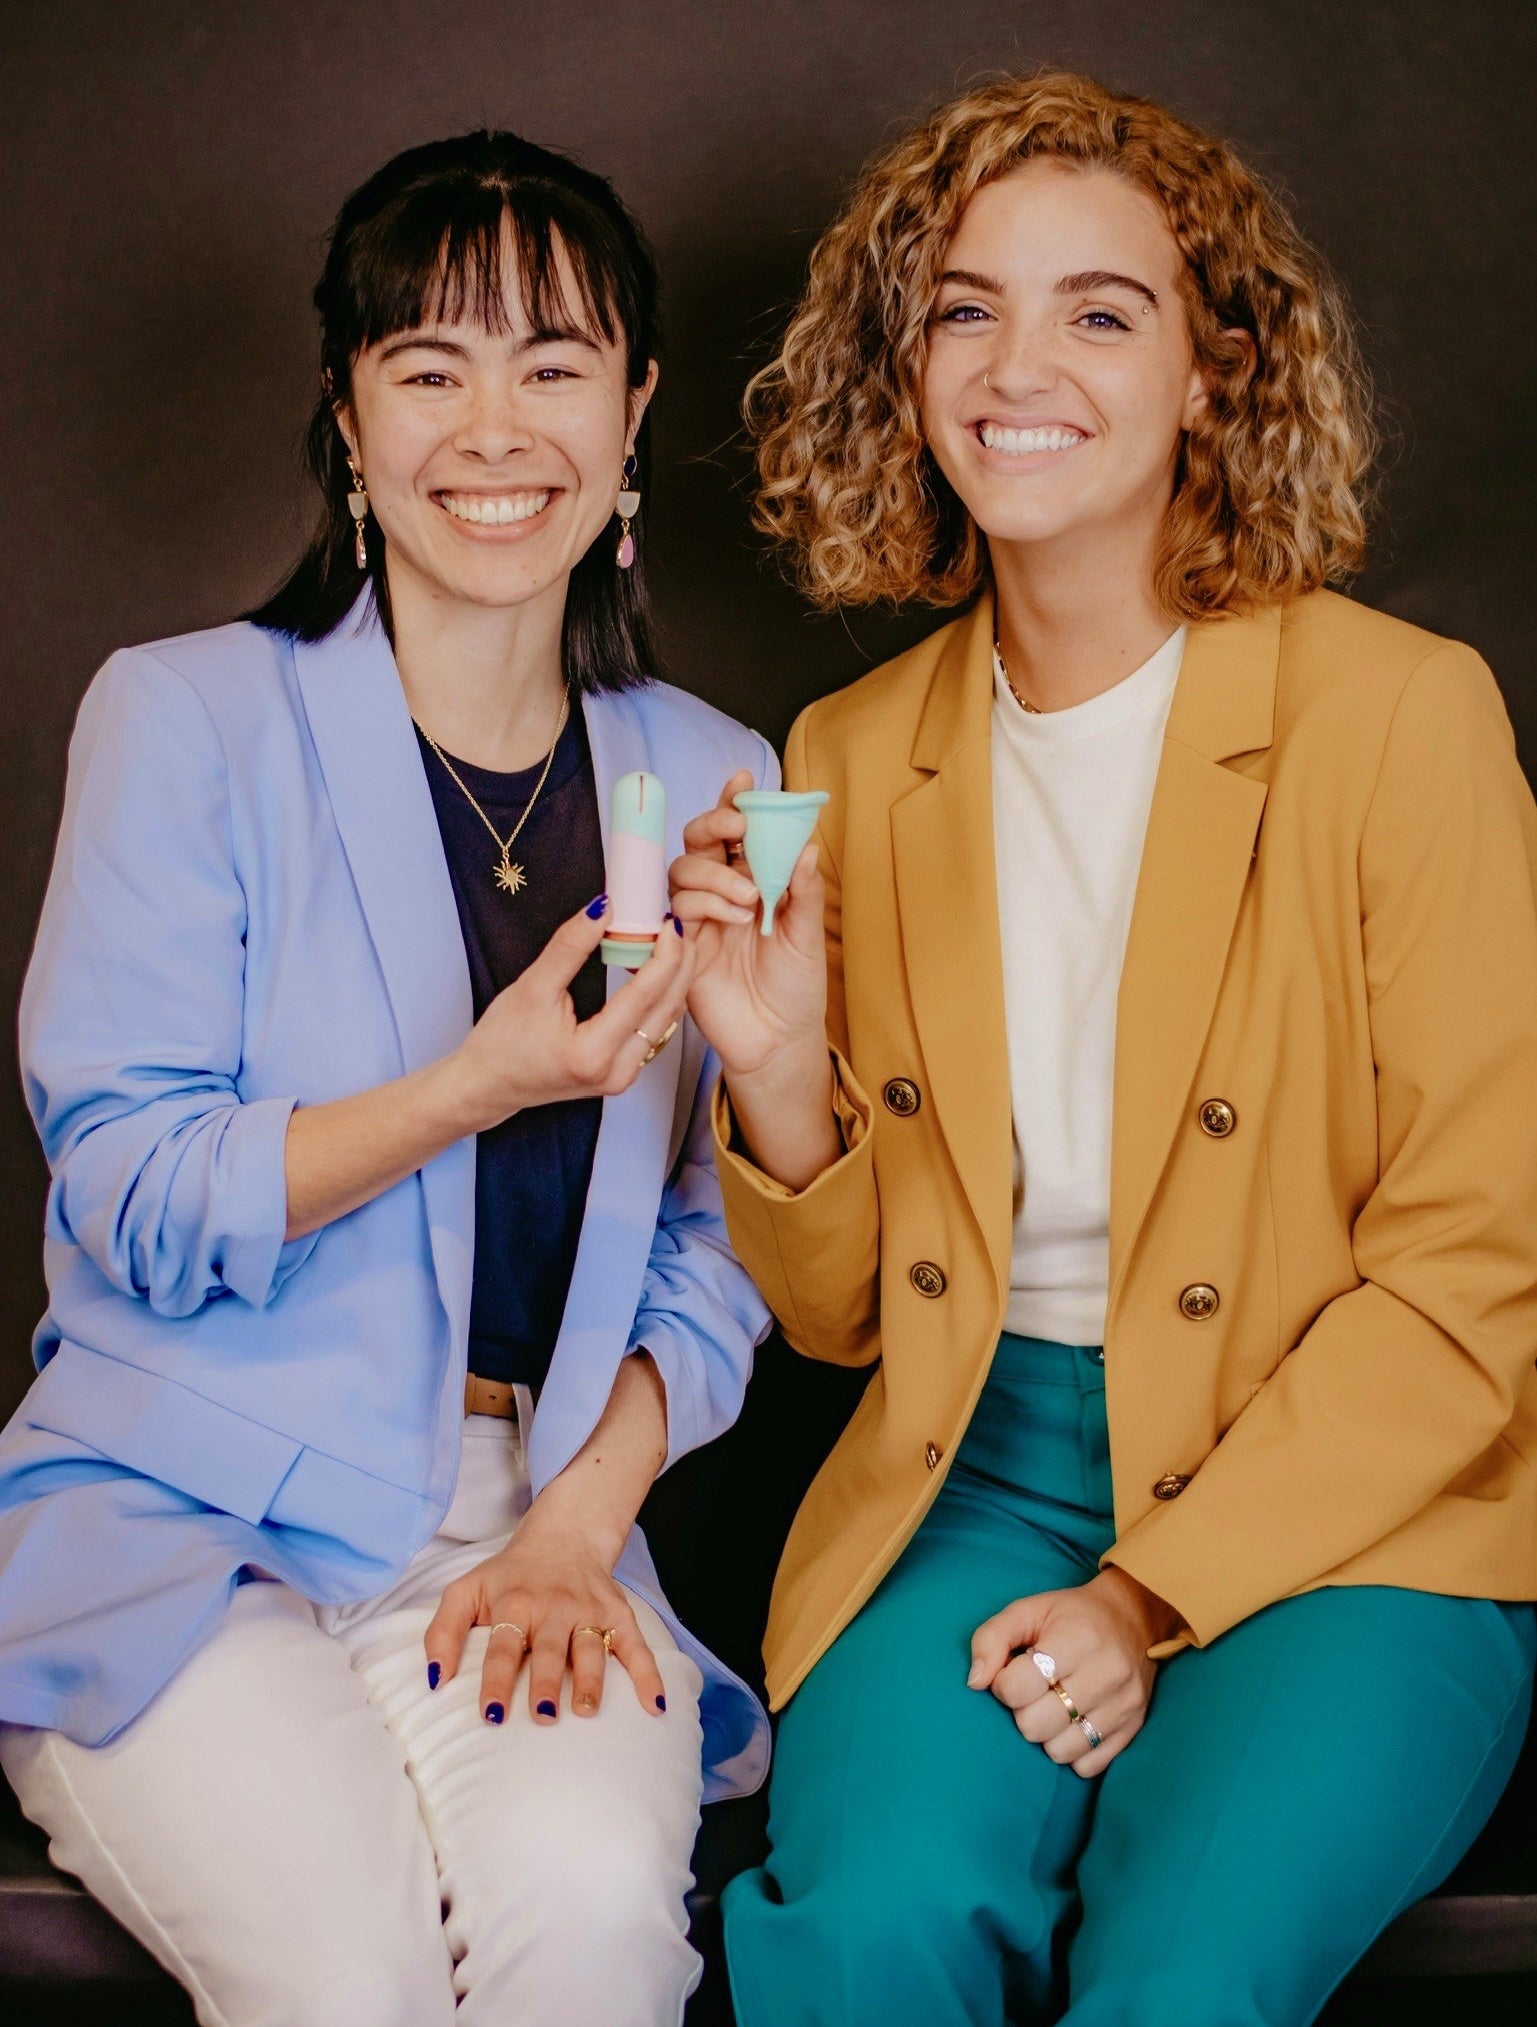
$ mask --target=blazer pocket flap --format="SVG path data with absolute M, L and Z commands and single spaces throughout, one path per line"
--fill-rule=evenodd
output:
M 30 1426 L 76 1439 L 125 1467 L 183 1492 L 200 1503 L 256 1524 L 261 1521 L 303 1446 L 298 1440 L 278 1433 L 167 1378 L 67 1342 L 60 1345 L 26 1396 L 20 1415 Z

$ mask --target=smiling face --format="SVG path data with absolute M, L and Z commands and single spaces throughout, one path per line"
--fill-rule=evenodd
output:
M 392 597 L 406 587 L 485 608 L 563 599 L 570 572 L 613 516 L 625 460 L 657 376 L 654 361 L 641 389 L 628 386 L 623 342 L 603 335 L 575 306 L 536 325 L 521 297 L 514 253 L 507 251 L 502 331 L 469 320 L 440 321 L 392 335 L 361 351 L 352 366 L 350 403 L 337 414 L 385 539 Z M 582 300 L 562 251 L 557 258 L 558 300 L 572 307 Z
M 1115 172 L 1041 160 L 983 187 L 969 203 L 945 257 L 944 274 L 931 319 L 921 409 L 926 440 L 938 465 L 990 544 L 1031 545 L 1131 537 L 1152 544 L 1172 496 L 1180 439 L 1206 403 L 1179 290 L 1180 254 L 1157 202 Z

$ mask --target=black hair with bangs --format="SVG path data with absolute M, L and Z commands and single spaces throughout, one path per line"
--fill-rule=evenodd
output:
M 393 637 L 381 530 L 370 512 L 365 521 L 368 568 L 358 569 L 347 499 L 352 483 L 335 409 L 350 399 L 352 366 L 361 351 L 389 336 L 439 321 L 475 320 L 494 333 L 507 329 L 504 268 L 510 250 L 527 315 L 536 330 L 565 329 L 578 311 L 592 329 L 624 348 L 628 385 L 638 389 L 659 349 L 657 267 L 640 229 L 605 178 L 507 131 L 482 131 L 409 149 L 393 158 L 349 197 L 338 214 L 314 300 L 321 327 L 321 393 L 306 435 L 306 463 L 324 498 L 321 520 L 305 552 L 283 584 L 246 619 L 307 642 L 322 639 L 341 623 L 368 577 L 382 621 Z M 641 554 L 628 571 L 616 568 L 613 522 L 571 572 L 563 625 L 563 658 L 567 679 L 577 691 L 619 690 L 654 678 L 655 658 L 647 616 Z M 643 418 L 635 440 L 639 489 L 649 480 L 649 418 Z M 563 301 L 560 259 L 563 254 L 580 303 Z

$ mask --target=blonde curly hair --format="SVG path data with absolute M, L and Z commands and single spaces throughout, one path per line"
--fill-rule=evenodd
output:
M 1148 100 L 1117 94 L 1081 74 L 1054 72 L 992 81 L 949 102 L 866 166 L 845 209 L 814 248 L 805 290 L 775 359 L 750 381 L 743 410 L 757 445 L 761 486 L 753 517 L 789 554 L 802 587 L 820 607 L 916 599 L 947 606 L 972 596 L 987 576 L 986 541 L 925 448 L 919 406 L 930 319 L 947 248 L 972 195 L 1026 161 L 1044 159 L 1115 170 L 1159 201 L 1183 258 L 1182 290 L 1195 353 L 1210 394 L 1201 422 L 1184 439 L 1156 572 L 1155 593 L 1170 616 L 1193 621 L 1231 608 L 1288 599 L 1355 571 L 1365 551 L 1364 478 L 1375 448 L 1370 395 L 1340 291 L 1277 197 L 1221 143 Z

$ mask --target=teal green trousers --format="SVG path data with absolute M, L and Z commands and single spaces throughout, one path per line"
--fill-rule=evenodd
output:
M 979 1407 L 936 1503 L 893 1571 L 801 1687 L 781 1718 L 771 1792 L 770 1858 L 727 1889 L 726 1940 L 739 2027 L 981 2027 L 1059 2021 L 1085 2027 L 1301 2027 L 1393 1916 L 1441 1881 L 1486 1822 L 1516 1760 L 1528 1718 L 1537 1632 L 1531 1607 L 1381 1588 L 1332 1588 L 1284 1601 L 1161 1667 L 1146 1726 L 1098 1781 L 1085 1781 L 1021 1738 L 1006 1708 L 965 1686 L 973 1629 L 1012 1599 L 1088 1581 L 1113 1536 L 1103 1365 L 1097 1352 L 1005 1336 Z

